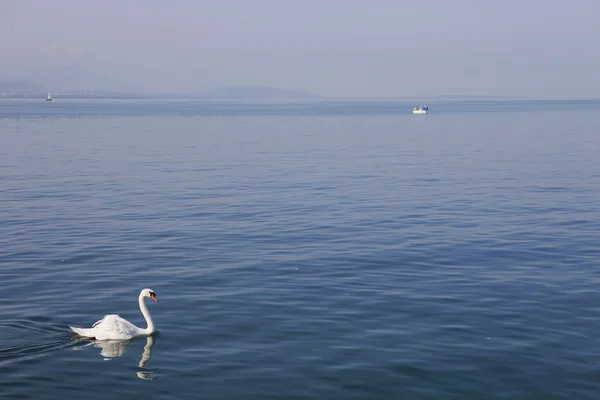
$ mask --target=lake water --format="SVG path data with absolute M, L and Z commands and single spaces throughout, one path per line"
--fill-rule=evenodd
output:
M 600 101 L 432 102 L 429 116 L 411 115 L 412 104 L 401 102 L 328 102 L 271 104 L 177 101 L 83 101 L 55 99 L 52 103 L 35 100 L 0 100 L 0 398 L 5 399 L 546 399 L 598 399 L 600 389 Z M 111 312 L 145 327 L 137 302 L 138 292 L 145 287 L 153 288 L 161 302 L 148 305 L 160 332 L 151 338 L 109 343 L 74 340 L 67 325 L 87 327 Z

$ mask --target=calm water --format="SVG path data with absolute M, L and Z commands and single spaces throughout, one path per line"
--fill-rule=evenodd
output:
M 600 102 L 450 102 L 430 105 L 431 115 L 412 116 L 412 104 L 398 102 L 265 104 L 140 101 L 52 101 L 0 100 L 0 399 L 234 399 L 598 399 L 600 388 Z M 129 342 L 98 343 L 73 340 L 66 325 L 89 326 L 104 315 L 113 312 L 144 326 L 136 298 L 144 286 L 155 290 L 161 302 L 148 304 L 161 333 Z

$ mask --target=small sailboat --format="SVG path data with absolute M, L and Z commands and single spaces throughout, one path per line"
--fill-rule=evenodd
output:
M 52 101 L 52 99 L 50 91 L 49 91 L 47 96 L 46 101 Z

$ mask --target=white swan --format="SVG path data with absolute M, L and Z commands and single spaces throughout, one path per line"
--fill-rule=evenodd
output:
M 143 329 L 136 326 L 116 314 L 111 315 L 107 315 L 102 319 L 93 324 L 93 328 L 79 328 L 68 326 L 71 330 L 81 336 L 88 338 L 94 338 L 97 340 L 116 340 L 131 339 L 140 336 L 148 336 L 156 331 L 153 321 L 145 303 L 145 298 L 150 298 L 157 302 L 158 300 L 154 291 L 147 288 L 141 291 L 139 297 L 139 306 L 144 317 L 147 323 L 147 328 Z

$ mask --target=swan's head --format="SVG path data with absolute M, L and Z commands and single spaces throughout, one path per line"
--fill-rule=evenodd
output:
M 140 294 L 140 297 L 145 298 L 150 298 L 157 302 L 158 302 L 158 300 L 155 293 L 152 289 L 146 288 L 147 289 L 143 289 Z

